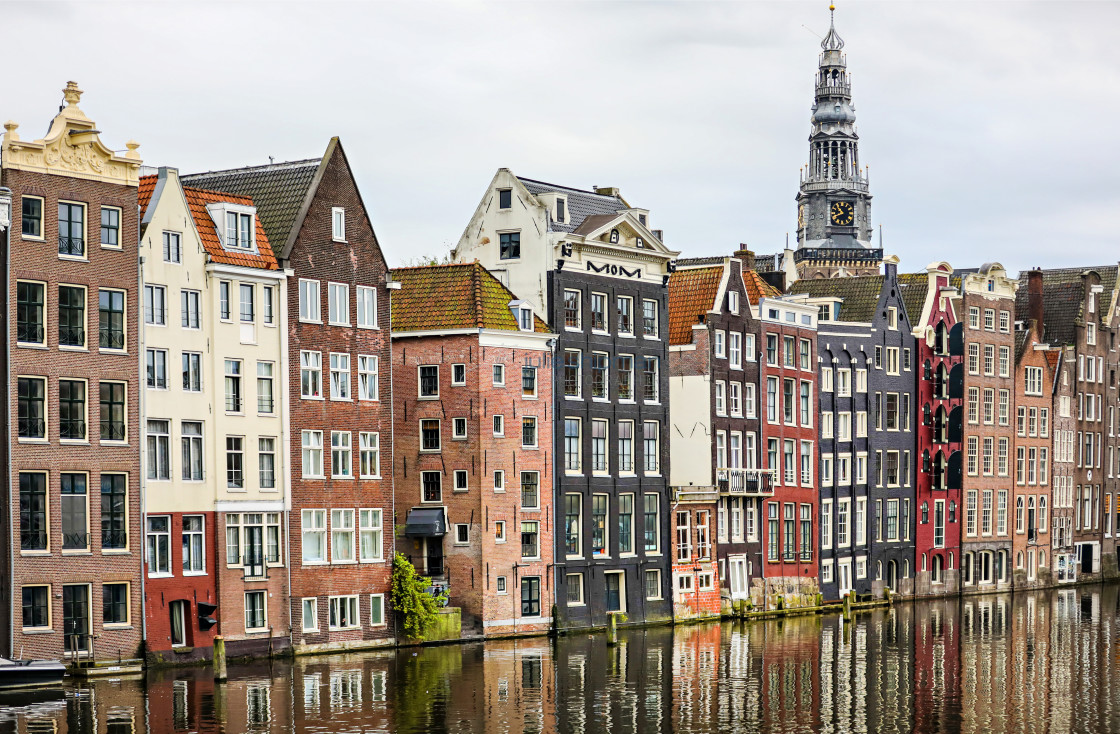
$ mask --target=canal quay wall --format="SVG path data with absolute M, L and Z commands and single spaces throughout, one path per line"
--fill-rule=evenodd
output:
M 857 615 L 905 603 L 933 601 L 945 601 L 1003 594 L 1017 594 L 1089 587 L 1115 583 L 1117 579 L 1100 579 L 1009 590 L 997 590 L 920 596 L 887 594 L 879 598 L 856 600 L 853 596 L 839 602 L 824 602 L 819 596 L 811 604 L 787 604 L 782 595 L 773 595 L 765 608 L 745 602 L 736 603 L 719 615 L 695 616 L 655 622 L 631 622 L 620 614 L 616 627 L 620 629 L 637 629 L 671 626 L 688 626 L 718 622 L 760 622 L 798 617 L 839 615 L 849 622 Z M 609 634 L 608 626 L 553 629 L 547 631 L 533 630 L 509 634 L 482 636 L 469 631 L 459 636 L 453 636 L 451 620 L 443 615 L 437 630 L 427 639 L 421 641 L 402 638 L 391 638 L 364 644 L 360 642 L 350 643 L 344 647 L 308 646 L 278 648 L 258 654 L 234 654 L 224 662 L 245 665 L 272 658 L 310 657 L 322 655 L 377 652 L 417 646 L 427 647 L 551 636 L 565 637 L 586 634 Z M 217 665 L 211 657 L 184 656 L 175 658 L 149 654 L 144 667 L 153 670 Z M 83 677 L 96 677 L 99 673 L 99 667 L 74 672 Z M 126 672 L 137 673 L 142 669 L 135 666 Z M 443 612 L 455 612 L 449 608 Z

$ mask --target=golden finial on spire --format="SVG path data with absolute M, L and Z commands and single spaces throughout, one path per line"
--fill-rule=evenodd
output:
M 834 11 L 835 9 L 835 5 L 831 3 L 829 7 L 830 11 Z

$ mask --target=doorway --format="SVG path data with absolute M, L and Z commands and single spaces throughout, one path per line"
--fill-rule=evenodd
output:
M 730 572 L 730 592 L 732 600 L 740 600 L 748 598 L 748 575 L 746 558 L 743 554 L 739 556 L 729 556 L 728 560 Z
M 89 648 L 90 617 L 89 600 L 89 585 L 64 585 L 63 590 L 63 605 L 65 644 L 65 650 L 70 653 L 77 652 L 88 652 Z
M 606 598 L 606 612 L 625 612 L 625 591 L 624 572 L 609 572 L 605 574 Z

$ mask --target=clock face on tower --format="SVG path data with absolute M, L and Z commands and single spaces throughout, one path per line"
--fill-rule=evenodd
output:
M 830 217 L 832 224 L 840 226 L 849 226 L 853 224 L 854 220 L 854 208 L 852 203 L 845 201 L 837 201 L 832 204 L 830 210 Z

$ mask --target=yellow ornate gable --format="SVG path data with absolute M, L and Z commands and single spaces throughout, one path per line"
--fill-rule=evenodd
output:
M 53 120 L 46 137 L 33 141 L 22 141 L 16 132 L 18 125 L 10 120 L 4 124 L 5 131 L 0 148 L 0 159 L 4 168 L 75 177 L 110 183 L 137 186 L 141 159 L 136 150 L 140 144 L 132 140 L 126 142 L 127 152 L 121 156 L 102 143 L 93 123 L 77 105 L 82 93 L 76 82 L 70 81 L 63 91 L 66 105 Z

